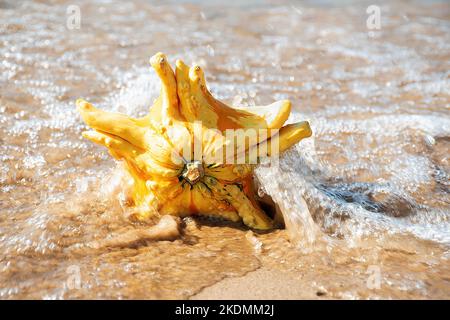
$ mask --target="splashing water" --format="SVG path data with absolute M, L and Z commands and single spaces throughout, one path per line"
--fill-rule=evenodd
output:
M 366 25 L 368 3 L 322 2 L 239 3 L 224 7 L 217 4 L 186 4 L 104 1 L 78 1 L 82 15 L 80 29 L 69 30 L 66 23 L 68 2 L 3 2 L 0 6 L 0 142 L 0 298 L 138 298 L 237 297 L 244 292 L 258 292 L 262 297 L 403 298 L 449 298 L 450 249 L 450 118 L 449 43 L 450 27 L 448 2 L 382 2 L 382 29 L 369 32 Z M 281 156 L 279 165 L 271 167 L 264 163 L 255 170 L 263 192 L 271 196 L 282 211 L 287 228 L 259 234 L 232 223 L 189 218 L 184 220 L 184 232 L 179 240 L 154 242 L 136 241 L 124 246 L 97 247 L 90 245 L 148 227 L 128 220 L 121 205 L 124 180 L 121 169 L 102 149 L 79 137 L 83 127 L 72 102 L 80 96 L 107 110 L 122 112 L 136 117 L 145 114 L 159 92 L 159 82 L 146 63 L 146 59 L 157 51 L 204 66 L 214 95 L 239 107 L 266 104 L 276 99 L 291 99 L 294 110 L 289 121 L 309 120 L 314 134 Z M 381 287 L 374 289 L 367 285 L 367 270 L 381 270 Z M 81 284 L 76 288 L 68 281 L 78 269 Z M 295 282 L 301 290 L 287 291 Z M 241 290 L 244 284 L 253 290 Z
M 442 201 L 434 201 L 435 194 L 431 191 L 434 186 L 430 186 L 438 170 L 428 157 L 414 153 L 408 153 L 406 149 L 408 140 L 415 140 L 424 145 L 427 136 L 447 137 L 450 133 L 450 120 L 436 116 L 415 116 L 377 115 L 366 120 L 353 119 L 329 121 L 322 119 L 310 119 L 315 132 L 315 140 L 333 141 L 334 151 L 326 150 L 345 157 L 347 161 L 342 165 L 331 166 L 323 162 L 323 155 L 317 152 L 314 141 L 306 141 L 287 153 L 282 159 L 279 167 L 268 169 L 263 166 L 257 171 L 257 176 L 277 203 L 283 207 L 282 211 L 294 230 L 304 230 L 309 241 L 315 240 L 317 230 L 311 219 L 309 207 L 314 209 L 314 219 L 320 221 L 325 228 L 331 230 L 333 234 L 345 237 L 368 234 L 382 230 L 399 233 L 410 232 L 421 238 L 450 244 L 450 229 L 445 190 Z M 384 141 L 392 140 L 382 146 L 373 140 Z M 339 116 L 349 115 L 344 110 Z M 354 175 L 360 171 L 361 179 Z M 368 145 L 371 150 L 360 148 Z M 293 120 L 302 117 L 295 115 Z M 414 128 L 421 128 L 418 133 Z

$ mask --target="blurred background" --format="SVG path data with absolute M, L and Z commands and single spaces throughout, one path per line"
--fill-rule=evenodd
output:
M 450 3 L 446 1 L 119 1 L 10 1 L 0 2 L 0 298 L 127 298 L 450 298 L 450 179 Z M 171 64 L 177 59 L 203 66 L 209 87 L 215 96 L 237 107 L 268 104 L 277 99 L 291 99 L 294 111 L 289 121 L 310 120 L 314 135 L 283 156 L 280 168 L 258 168 L 256 175 L 262 185 L 259 195 L 269 194 L 281 208 L 288 228 L 260 234 L 233 223 L 185 218 L 185 230 L 181 240 L 102 246 L 99 241 L 142 227 L 127 220 L 120 205 L 121 183 L 120 168 L 103 149 L 81 138 L 84 126 L 73 104 L 81 96 L 99 107 L 136 116 L 144 115 L 161 87 L 147 60 L 158 51 L 166 53 Z

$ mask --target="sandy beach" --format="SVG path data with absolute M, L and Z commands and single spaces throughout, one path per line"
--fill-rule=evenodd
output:
M 0 299 L 450 299 L 450 115 L 450 9 L 447 1 L 383 1 L 379 3 L 381 27 L 368 23 L 370 2 L 344 1 L 240 1 L 227 4 L 212 2 L 84 1 L 58 1 L 2 1 L 0 9 Z M 279 167 L 259 166 L 254 173 L 261 186 L 257 191 L 261 197 L 271 197 L 281 210 L 287 228 L 261 231 L 236 223 L 196 216 L 181 219 L 180 234 L 162 241 L 148 241 L 151 224 L 128 219 L 124 201 L 123 164 L 113 159 L 104 148 L 84 139 L 80 133 L 87 129 L 74 104 L 82 97 L 101 109 L 137 117 L 145 115 L 160 91 L 160 81 L 147 60 L 159 51 L 165 52 L 172 66 L 177 58 L 203 67 L 209 88 L 215 97 L 235 107 L 252 107 L 287 98 L 293 104 L 289 123 L 308 120 L 314 134 L 282 154 Z M 71 18 L 79 10 L 79 21 Z

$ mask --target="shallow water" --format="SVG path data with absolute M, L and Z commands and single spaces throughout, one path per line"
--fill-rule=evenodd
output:
M 224 7 L 217 3 L 202 4 L 100 0 L 78 1 L 81 11 L 81 29 L 69 30 L 66 25 L 68 1 L 0 1 L 0 298 L 162 298 L 257 297 L 298 298 L 450 298 L 450 76 L 450 6 L 448 2 L 386 2 L 381 5 L 381 30 L 370 31 L 366 26 L 368 2 L 244 2 Z M 148 57 L 159 51 L 165 51 L 172 63 L 178 58 L 204 66 L 210 88 L 216 96 L 237 106 L 267 104 L 276 99 L 291 99 L 295 110 L 290 121 L 308 119 L 315 134 L 284 155 L 278 168 L 259 167 L 256 174 L 263 186 L 260 191 L 271 195 L 282 211 L 288 228 L 259 234 L 234 223 L 185 218 L 182 238 L 174 241 L 140 242 L 125 246 L 95 246 L 91 244 L 146 226 L 133 224 L 124 215 L 120 203 L 121 181 L 120 168 L 103 149 L 80 137 L 84 126 L 74 107 L 75 98 L 82 97 L 105 109 L 119 111 L 134 116 L 143 115 L 159 91 L 159 81 L 148 65 Z M 297 290 L 287 290 L 286 283 L 296 283 Z M 252 290 L 239 290 L 239 283 L 248 285 Z

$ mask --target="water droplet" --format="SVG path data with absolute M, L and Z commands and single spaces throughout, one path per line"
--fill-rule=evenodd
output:
M 435 140 L 433 136 L 429 135 L 426 135 L 424 138 L 426 144 L 431 147 L 432 146 L 435 144 Z
M 214 49 L 211 45 L 207 45 L 207 49 L 208 53 L 210 56 L 214 56 L 215 55 L 215 51 Z
M 264 187 L 260 186 L 258 189 L 257 193 L 260 198 L 263 198 L 264 197 L 266 193 Z

